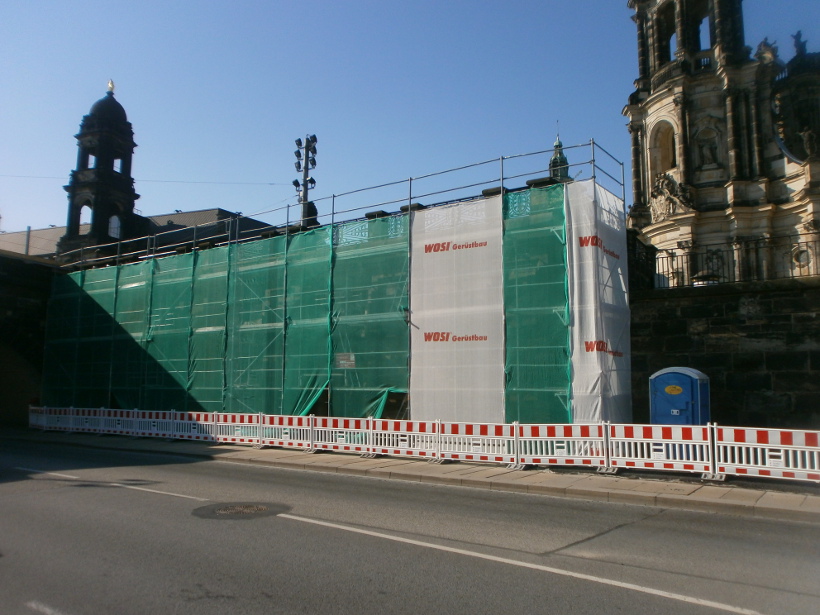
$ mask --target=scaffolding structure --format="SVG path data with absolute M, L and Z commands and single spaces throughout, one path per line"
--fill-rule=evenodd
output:
M 411 191 L 403 212 L 371 214 L 292 233 L 288 231 L 245 240 L 239 236 L 207 249 L 141 254 L 142 258 L 111 262 L 110 258 L 55 278 L 46 333 L 43 404 L 47 406 L 362 417 L 412 418 L 414 307 L 411 303 L 413 227 L 427 208 L 417 205 Z M 495 263 L 503 277 L 502 400 L 498 422 L 572 423 L 571 325 L 566 242 L 565 183 L 534 181 L 529 188 L 508 191 L 503 158 L 494 200 L 501 209 L 502 262 Z M 491 198 L 492 186 L 486 195 L 445 204 L 455 208 Z M 337 208 L 338 197 L 333 196 L 332 218 L 352 213 Z M 592 178 L 596 177 L 595 145 L 592 141 Z M 383 200 L 367 208 L 386 206 Z

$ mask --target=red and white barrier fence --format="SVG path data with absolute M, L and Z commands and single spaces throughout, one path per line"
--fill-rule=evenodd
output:
M 479 424 L 439 422 L 440 433 L 439 446 L 437 457 L 441 459 L 516 464 L 516 451 L 514 445 L 516 424 Z
M 171 438 L 175 438 L 174 422 L 176 413 L 167 411 L 135 411 L 136 416 L 134 430 L 141 436 L 148 437 Z
M 584 466 L 602 468 L 608 467 L 607 444 L 607 426 L 603 424 L 582 424 L 548 425 L 525 424 L 517 426 L 517 436 L 516 457 L 519 464 L 530 465 L 553 465 Z
M 258 445 L 260 437 L 259 427 L 261 422 L 259 414 L 252 414 L 217 413 L 214 416 L 215 422 L 214 439 L 218 442 L 225 443 Z
M 261 415 L 261 439 L 260 446 L 267 446 L 285 448 L 311 449 L 313 440 L 313 417 L 303 416 L 277 415 Z
M 215 436 L 216 430 L 216 415 L 212 413 L 203 413 L 173 412 L 174 417 L 173 424 L 173 438 L 203 441 L 217 441 Z M 135 436 L 142 436 L 145 434 L 135 432 Z
M 427 422 L 383 419 L 372 419 L 371 423 L 370 436 L 370 455 L 407 456 L 436 459 L 440 449 L 439 442 L 440 426 L 438 421 Z
M 370 419 L 334 417 L 313 417 L 313 436 L 311 449 L 347 452 L 369 453 L 369 441 Z
M 712 426 L 614 425 L 609 425 L 609 467 L 614 468 L 637 468 L 713 474 L 712 457 Z
M 251 414 L 30 407 L 29 427 L 52 431 L 92 433 L 194 440 L 222 443 L 358 453 L 364 455 L 410 456 L 438 461 L 453 460 L 521 465 L 592 467 L 604 472 L 632 469 L 701 473 L 705 478 L 720 479 L 728 475 L 764 477 L 820 482 L 820 431 L 743 428 L 714 425 L 688 426 L 598 424 L 559 424 L 555 425 L 428 422 L 381 419 Z
M 818 443 L 820 432 L 814 431 L 763 429 L 728 427 L 716 426 L 716 474 L 741 475 L 815 481 L 820 483 L 820 450 Z

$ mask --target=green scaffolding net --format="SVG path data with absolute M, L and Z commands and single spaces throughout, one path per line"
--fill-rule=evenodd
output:
M 408 305 L 408 216 L 394 216 L 338 226 L 334 239 L 332 361 L 331 386 L 333 408 L 361 408 L 363 414 L 379 417 L 403 418 L 406 410 L 409 340 L 405 309 Z
M 504 267 L 504 294 L 506 329 L 506 367 L 507 383 L 505 399 L 507 422 L 538 423 L 571 423 L 569 404 L 570 378 L 569 317 L 563 185 L 506 194 L 503 251 Z
M 331 243 L 330 226 L 288 237 L 289 243 L 286 255 L 286 318 L 284 388 L 283 414 L 327 414 L 327 392 L 329 381 L 329 347 L 331 290 Z
M 278 236 L 128 264 L 85 270 L 54 278 L 46 336 L 43 403 L 50 406 L 99 407 L 159 410 L 408 418 L 409 342 L 409 220 L 406 214 L 337 224 L 291 235 Z M 569 421 L 568 396 L 570 381 L 566 257 L 562 185 L 505 195 L 503 260 L 506 333 L 506 421 L 560 423 Z
M 275 238 L 240 244 L 233 247 L 232 278 L 229 288 L 228 317 L 230 335 L 226 342 L 225 380 L 227 385 L 225 408 L 227 412 L 244 413 L 264 412 L 270 414 L 281 414 L 283 398 L 285 297 L 285 238 Z
M 380 415 L 406 391 L 408 340 L 403 308 L 407 305 L 407 230 L 404 216 L 320 228 L 302 233 L 225 246 L 138 263 L 88 270 L 57 277 L 53 286 L 48 323 L 43 401 L 50 406 L 133 408 L 190 411 L 353 416 Z

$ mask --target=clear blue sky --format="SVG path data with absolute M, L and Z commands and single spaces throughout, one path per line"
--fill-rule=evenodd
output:
M 143 215 L 217 207 L 252 214 L 295 202 L 294 139 L 313 132 L 318 136 L 317 189 L 310 196 L 319 198 L 489 159 L 552 147 L 558 121 L 565 146 L 595 140 L 624 162 L 629 163 L 629 138 L 621 112 L 637 75 L 635 29 L 626 0 L 404 0 L 313 0 L 306 2 L 283 0 L 142 0 L 138 3 L 115 0 L 4 0 L 0 16 L 0 230 L 11 231 L 65 224 L 67 199 L 62 188 L 76 163 L 76 135 L 81 119 L 105 92 L 109 77 L 134 129 L 137 144 L 133 170 Z M 810 51 L 820 51 L 820 0 L 745 0 L 746 42 L 754 48 L 764 36 L 777 41 L 784 60 L 794 55 L 790 34 L 801 28 Z M 278 213 L 258 216 L 275 223 Z

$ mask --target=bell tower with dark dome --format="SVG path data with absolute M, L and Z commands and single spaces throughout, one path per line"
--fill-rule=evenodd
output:
M 58 245 L 59 254 L 90 246 L 111 243 L 139 235 L 142 218 L 134 213 L 134 205 L 139 196 L 135 191 L 132 175 L 132 158 L 135 146 L 132 127 L 123 107 L 114 97 L 114 84 L 109 80 L 108 93 L 94 104 L 82 120 L 79 133 L 75 135 L 78 145 L 78 155 L 76 168 L 71 174 L 69 184 L 64 187 L 68 195 L 68 212 L 66 230 Z M 90 225 L 80 225 L 84 207 L 90 210 Z

